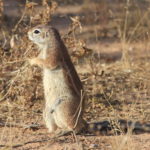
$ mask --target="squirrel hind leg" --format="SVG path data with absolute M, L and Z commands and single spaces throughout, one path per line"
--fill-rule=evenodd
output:
M 49 133 L 54 133 L 57 129 L 58 128 L 56 124 L 53 116 L 49 111 L 50 110 L 46 110 L 49 108 L 45 108 L 45 110 L 43 112 L 43 117 L 46 124 L 47 129 L 48 127 Z

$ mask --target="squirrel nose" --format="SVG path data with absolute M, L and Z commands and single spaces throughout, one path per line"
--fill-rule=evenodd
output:
M 28 34 L 28 39 L 32 40 L 32 34 L 29 30 L 27 34 Z
M 30 35 L 30 31 L 27 32 L 28 36 Z

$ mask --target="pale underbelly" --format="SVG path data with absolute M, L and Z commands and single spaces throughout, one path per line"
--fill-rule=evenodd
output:
M 44 69 L 43 76 L 43 80 L 44 92 L 46 103 L 49 103 L 49 105 L 53 104 L 54 101 L 58 99 L 70 98 L 69 99 L 73 96 L 72 95 L 67 83 L 66 82 L 64 77 L 63 70 L 59 69 L 60 70 L 54 70 L 52 71 L 48 69 Z
M 60 69 L 60 70 L 51 71 L 47 69 L 45 69 L 43 75 L 43 80 L 45 99 L 45 110 L 47 110 L 49 111 L 45 111 L 45 116 L 47 116 L 49 118 L 53 118 L 55 121 L 56 125 L 60 128 L 64 129 L 68 129 L 68 120 L 71 120 L 74 116 L 75 113 L 79 106 L 79 101 L 78 101 L 76 96 L 72 94 L 72 92 L 70 89 L 70 88 L 66 82 L 63 72 L 64 71 Z M 68 118 L 69 116 L 69 119 Z

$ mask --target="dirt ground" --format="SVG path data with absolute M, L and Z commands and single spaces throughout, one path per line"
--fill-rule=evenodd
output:
M 137 26 L 138 22 L 132 22 L 133 18 L 129 18 L 126 34 L 126 39 L 120 29 L 125 32 L 121 21 L 113 23 L 113 16 L 116 20 L 122 18 L 126 12 L 120 13 L 123 7 L 127 3 L 119 3 L 115 0 L 115 4 L 112 3 L 108 5 L 109 0 L 105 2 L 103 1 L 98 4 L 92 3 L 89 8 L 89 3 L 66 5 L 59 6 L 52 17 L 51 24 L 60 30 L 62 37 L 67 33 L 70 26 L 71 21 L 70 17 L 80 16 L 82 28 L 81 28 L 65 41 L 85 89 L 86 93 L 86 98 L 84 115 L 84 119 L 88 122 L 93 122 L 105 120 L 117 120 L 122 119 L 135 121 L 139 121 L 144 124 L 150 122 L 150 66 L 150 43 L 148 22 L 141 23 Z M 27 71 L 21 73 L 21 78 L 13 75 L 24 65 L 17 62 L 13 64 L 12 62 L 17 60 L 23 59 L 28 50 L 29 43 L 26 37 L 26 29 L 30 28 L 28 24 L 22 23 L 25 27 L 25 31 L 19 30 L 17 36 L 22 39 L 20 43 L 13 47 L 5 45 L 3 40 L 0 39 L 1 46 L 0 53 L 1 70 L 0 79 L 0 100 L 0 149 L 5 150 L 90 150 L 150 150 L 150 136 L 149 132 L 136 134 L 129 132 L 125 133 L 123 132 L 119 135 L 76 135 L 72 134 L 52 139 L 52 135 L 48 133 L 43 120 L 42 114 L 44 103 L 43 91 L 41 77 L 41 71 L 37 68 L 29 67 Z M 139 4 L 135 2 L 137 7 L 141 11 L 139 16 L 142 18 L 143 10 L 149 10 L 149 5 L 145 2 Z M 1 31 L 6 31 L 5 36 L 8 34 L 6 30 L 10 28 L 8 23 Z M 133 8 L 130 16 L 135 15 L 136 8 Z M 8 81 L 12 81 L 12 87 L 8 86 Z M 31 51 L 35 50 L 34 46 L 30 46 Z M 25 57 L 29 57 L 35 55 L 31 53 Z M 85 50 L 84 55 L 80 54 Z M 27 44 L 22 45 L 22 41 Z M 5 99 L 2 97 L 7 94 Z M 118 23 L 121 27 L 118 29 Z M 11 36 L 10 38 L 5 41 L 11 40 Z M 134 36 L 132 34 L 135 29 Z M 11 87 L 11 92 L 8 92 Z

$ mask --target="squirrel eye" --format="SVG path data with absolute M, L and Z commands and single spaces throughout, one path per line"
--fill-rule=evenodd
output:
M 35 35 L 36 34 L 40 33 L 40 31 L 38 30 L 34 30 Z

